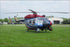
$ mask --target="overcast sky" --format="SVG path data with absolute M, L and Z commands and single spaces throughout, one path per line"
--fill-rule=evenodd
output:
M 69 6 L 70 2 L 70 1 L 0 1 L 0 18 L 6 18 L 11 17 L 11 18 L 17 15 L 15 14 L 6 14 L 6 13 L 10 12 L 31 12 L 27 9 L 31 9 L 38 12 L 70 12 L 70 4 Z M 39 13 L 39 15 L 43 15 L 50 16 L 59 17 L 70 18 L 70 14 L 60 14 L 56 13 L 58 14 L 52 13 Z M 19 13 L 18 16 L 19 17 L 23 17 L 29 14 L 31 13 L 22 13 L 24 14 L 20 13 L 22 14 Z

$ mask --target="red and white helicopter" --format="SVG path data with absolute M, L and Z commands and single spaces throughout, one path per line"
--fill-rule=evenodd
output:
M 70 12 L 36 12 L 30 9 L 28 9 L 32 12 L 11 12 L 14 13 L 18 13 L 16 14 L 21 13 L 34 13 L 32 14 L 26 15 L 24 18 L 24 20 L 16 20 L 16 18 L 14 19 L 18 22 L 20 22 L 20 21 L 24 22 L 27 28 L 27 31 L 32 30 L 36 30 L 34 31 L 39 32 L 41 30 L 45 30 L 45 31 L 49 30 L 52 31 L 52 27 L 50 26 L 52 26 L 52 22 L 46 18 L 45 19 L 45 15 L 41 15 L 43 16 L 36 14 L 39 13 L 55 13 L 68 14 Z

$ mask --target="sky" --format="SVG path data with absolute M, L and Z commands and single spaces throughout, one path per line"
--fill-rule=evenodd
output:
M 37 12 L 70 12 L 70 1 L 0 1 L 0 19 L 3 18 L 1 19 L 6 18 L 12 17 L 11 18 L 17 15 L 16 14 L 16 13 L 11 14 L 7 14 L 7 13 L 12 12 L 31 12 L 27 9 L 31 9 Z M 59 17 L 70 18 L 70 14 L 66 14 L 54 13 L 38 13 L 39 15 L 43 15 L 50 16 Z M 16 17 L 24 17 L 29 14 L 33 14 L 31 13 L 18 13 L 18 16 Z

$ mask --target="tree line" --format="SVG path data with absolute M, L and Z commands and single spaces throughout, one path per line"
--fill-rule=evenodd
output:
M 4 23 L 2 22 L 8 22 L 10 20 L 7 18 L 3 18 L 5 19 L 0 19 L 0 22 Z
M 66 19 L 68 18 L 63 18 L 63 20 L 62 24 L 70 24 L 70 18 Z M 7 18 L 3 18 L 5 19 L 0 19 L 0 22 L 4 23 L 2 22 L 8 22 L 9 24 L 9 19 Z
M 66 19 L 68 18 L 63 18 L 63 22 L 61 23 L 66 24 L 70 24 L 70 18 Z

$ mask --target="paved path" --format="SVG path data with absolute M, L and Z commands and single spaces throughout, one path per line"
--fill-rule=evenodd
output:
M 53 25 L 51 26 L 63 27 L 70 27 L 70 25 Z

